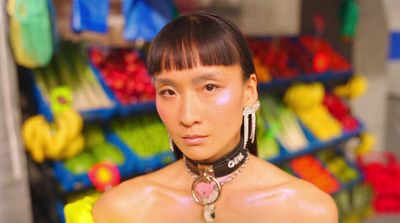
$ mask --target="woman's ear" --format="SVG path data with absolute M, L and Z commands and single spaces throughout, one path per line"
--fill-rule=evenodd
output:
M 257 78 L 255 74 L 251 74 L 249 78 L 245 81 L 245 106 L 247 106 L 255 104 L 258 99 L 257 84 Z

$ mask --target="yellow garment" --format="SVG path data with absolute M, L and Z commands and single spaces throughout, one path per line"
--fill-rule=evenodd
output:
M 92 214 L 92 208 L 94 204 L 98 197 L 99 196 L 87 196 L 82 199 L 76 201 L 66 205 L 64 209 L 65 219 L 66 219 L 66 223 L 94 223 L 94 220 Z

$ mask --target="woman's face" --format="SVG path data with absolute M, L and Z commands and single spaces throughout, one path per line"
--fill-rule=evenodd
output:
M 242 122 L 242 111 L 245 106 L 253 104 L 257 99 L 256 78 L 253 73 L 249 80 L 243 81 L 242 68 L 238 65 L 232 65 L 228 66 L 198 66 L 192 69 L 165 71 L 155 76 L 155 84 L 157 93 L 156 100 L 157 110 L 172 139 L 179 149 L 188 157 L 194 160 L 213 161 L 221 157 L 227 153 L 239 143 L 240 139 L 240 129 Z

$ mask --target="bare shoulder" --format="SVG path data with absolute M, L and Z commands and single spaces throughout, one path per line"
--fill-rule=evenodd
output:
M 300 222 L 321 222 L 321 219 L 325 219 L 322 221 L 329 223 L 338 222 L 338 217 L 337 208 L 335 203 L 332 198 L 329 194 L 324 192 L 312 184 L 303 180 L 297 179 L 295 178 L 290 185 L 294 192 L 293 200 L 289 201 L 296 209 L 293 210 L 297 212 L 298 220 Z
M 262 203 L 269 204 L 273 203 L 274 205 L 273 209 L 276 209 L 276 213 L 284 212 L 285 214 L 286 222 L 307 222 L 311 223 L 316 222 L 320 223 L 323 218 L 323 222 L 330 223 L 338 223 L 338 218 L 337 207 L 331 196 L 310 183 L 301 179 L 292 176 L 275 166 L 262 160 L 254 161 L 264 172 L 258 174 L 258 179 L 265 179 L 258 181 L 263 182 L 264 180 L 264 185 L 257 191 L 258 197 L 262 197 L 263 201 Z M 264 213 L 271 213 L 271 205 L 264 205 L 265 209 L 266 209 Z M 258 196 L 263 193 L 266 196 Z
M 138 177 L 131 180 L 126 181 L 120 184 L 120 185 L 105 193 L 97 200 L 93 207 L 93 212 L 92 210 L 93 217 L 96 223 L 109 222 L 127 222 L 129 218 L 130 221 L 141 218 L 139 216 L 131 214 L 135 211 L 135 207 L 139 207 L 137 203 L 145 201 L 144 196 L 151 194 L 151 191 L 146 191 L 147 187 L 151 189 L 151 183 L 147 181 L 145 177 Z
M 338 213 L 336 205 L 330 194 L 324 192 L 312 184 L 306 181 L 297 178 L 293 178 L 287 186 L 293 191 L 293 195 L 290 200 L 290 202 L 292 205 L 292 212 L 293 216 L 296 216 L 296 221 L 301 222 L 320 222 L 323 218 L 323 222 L 330 223 L 338 223 Z
M 123 182 L 119 185 L 111 190 L 106 192 L 98 199 L 93 207 L 93 212 L 92 210 L 93 217 L 96 223 L 109 222 L 142 222 L 141 219 L 143 219 L 149 214 L 160 196 L 160 182 L 158 182 L 154 179 L 161 179 L 158 176 L 171 172 L 168 169 L 174 168 L 176 164 L 172 164 L 152 173 L 137 177 Z

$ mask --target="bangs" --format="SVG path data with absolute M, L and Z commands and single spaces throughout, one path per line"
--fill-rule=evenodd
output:
M 151 44 L 148 53 L 147 64 L 150 75 L 154 75 L 165 71 L 189 69 L 199 66 L 223 65 L 225 66 L 239 64 L 243 65 L 244 55 L 238 51 L 243 47 L 236 40 L 238 39 L 232 34 L 237 33 L 241 35 L 240 31 L 234 26 L 218 20 L 212 15 L 206 14 L 196 14 L 178 18 L 165 26 L 158 34 Z

